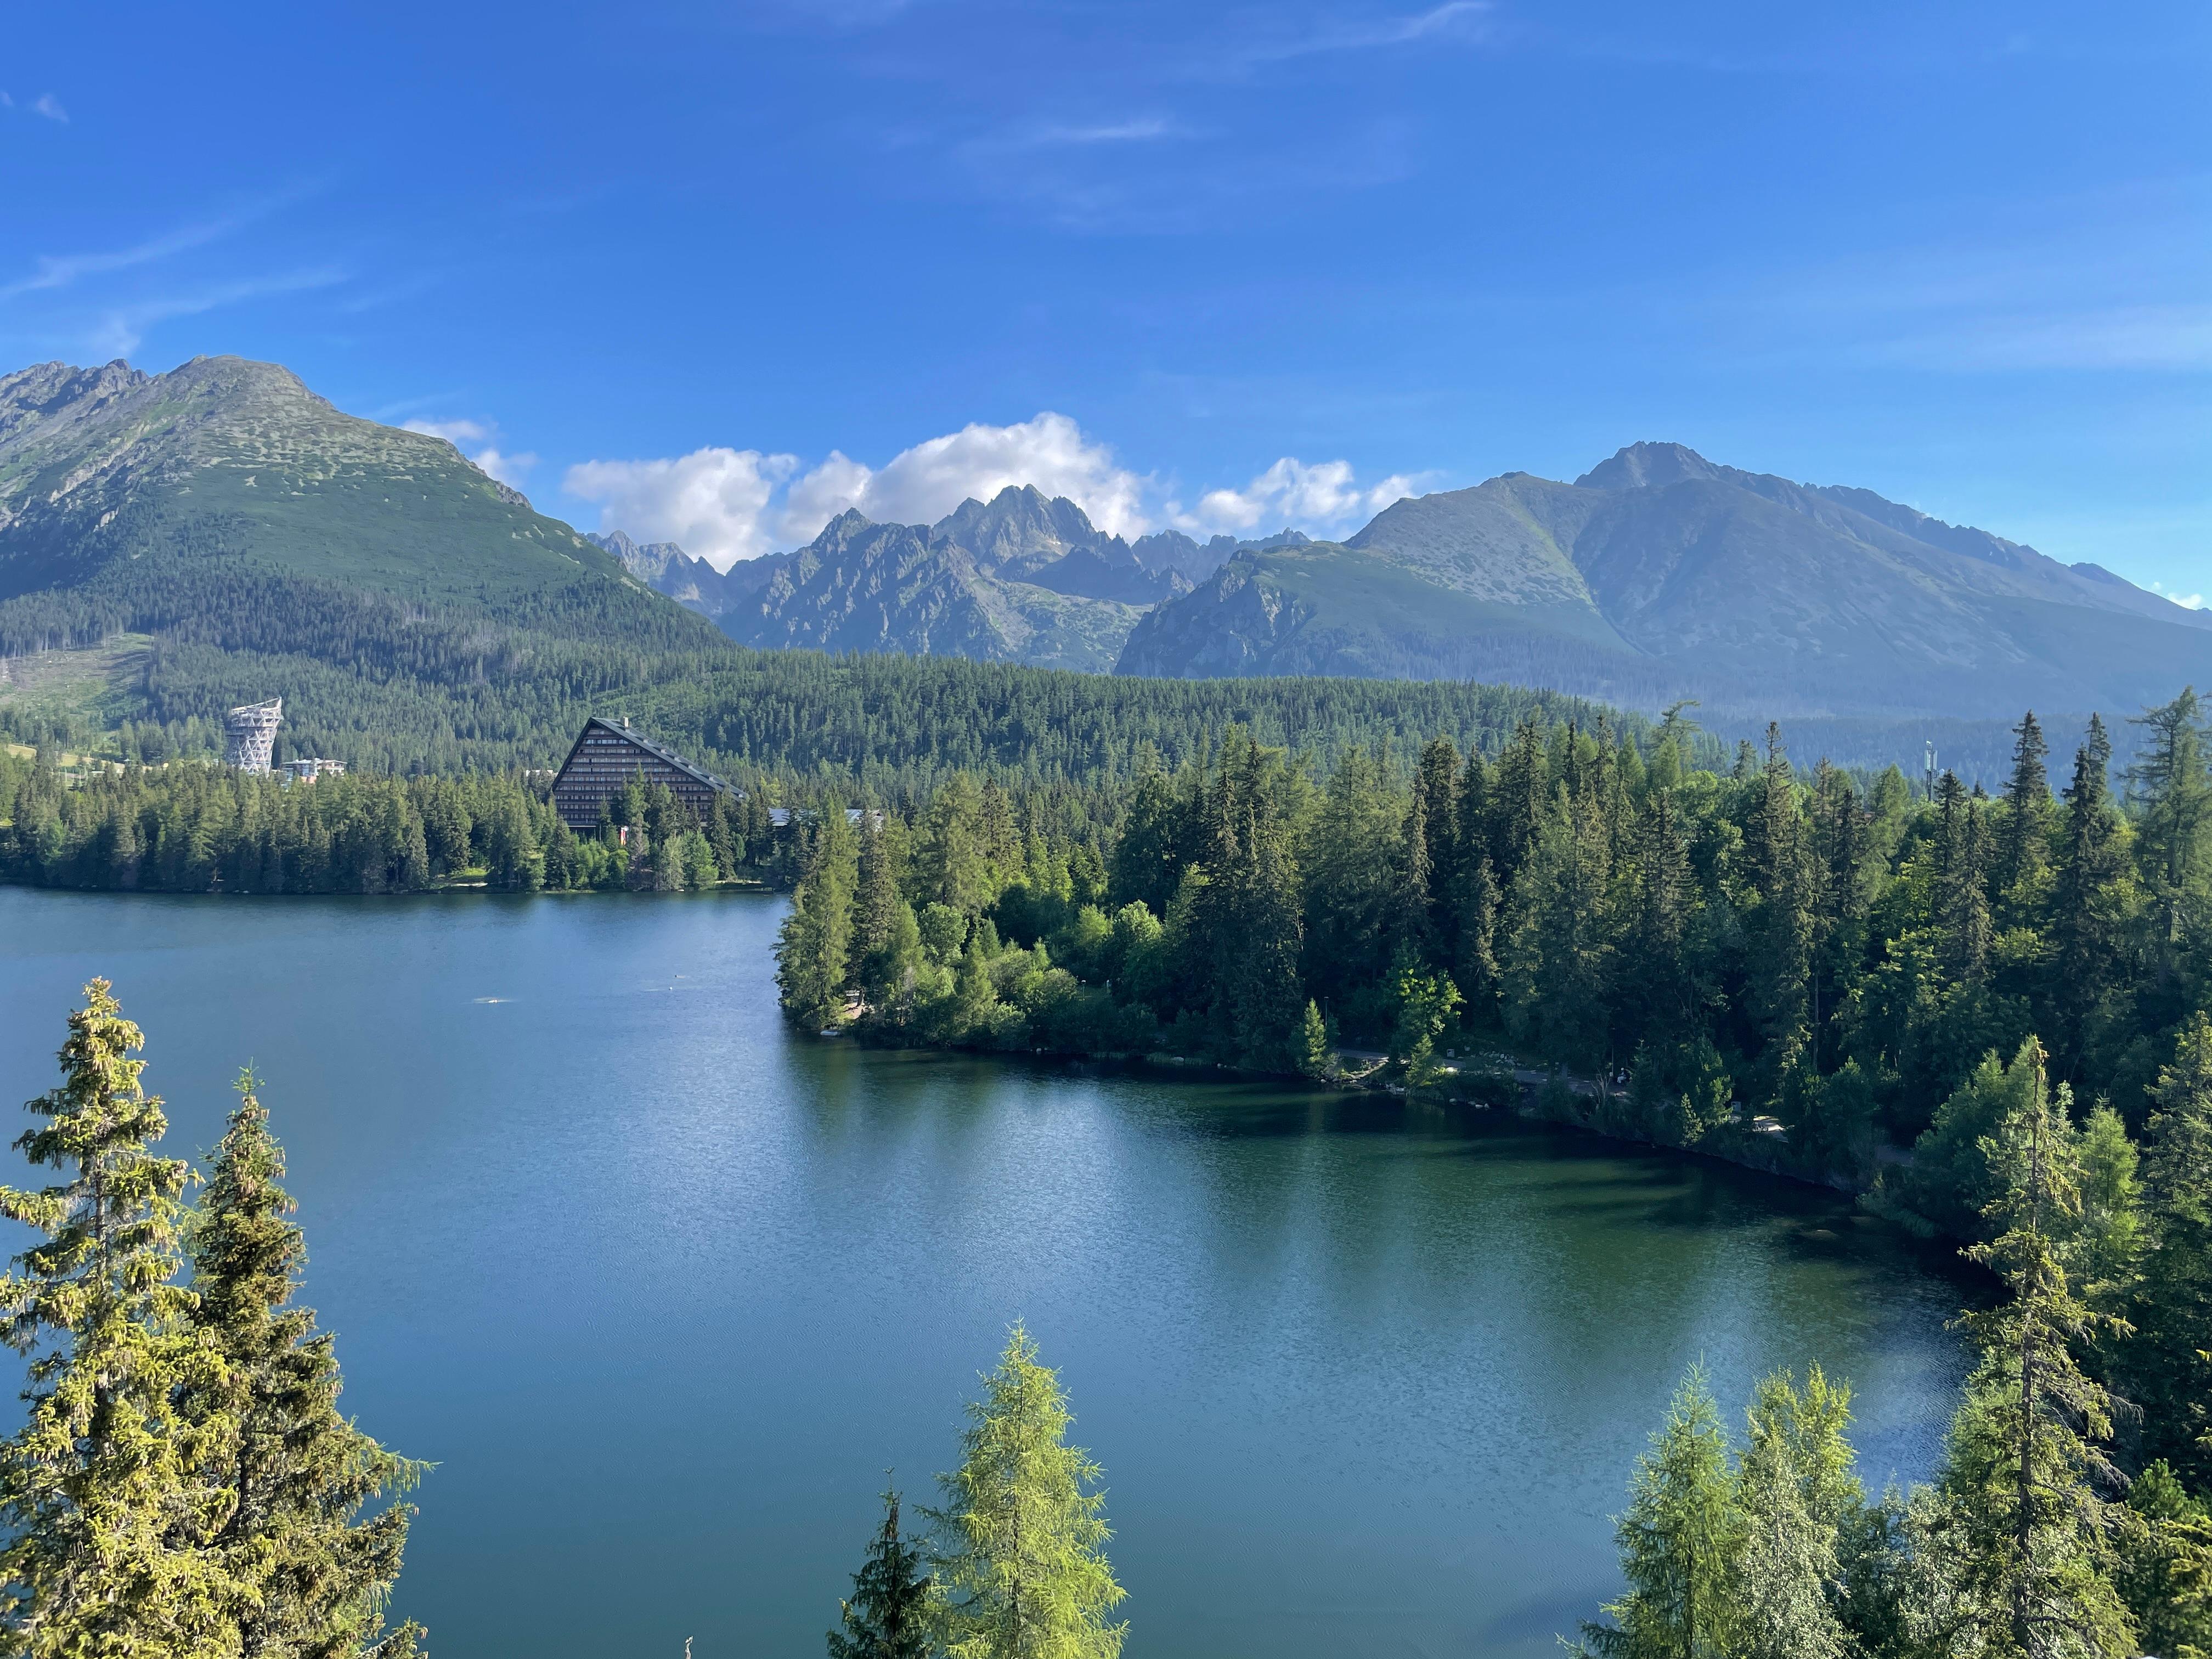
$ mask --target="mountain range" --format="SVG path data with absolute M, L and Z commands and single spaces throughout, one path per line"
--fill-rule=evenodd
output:
M 1171 529 L 1130 540 L 1099 531 L 1073 501 L 1012 486 L 924 526 L 840 514 L 805 546 L 721 571 L 672 544 L 575 532 L 483 472 L 446 441 L 343 414 L 277 365 L 204 357 L 164 374 L 47 363 L 0 378 L 0 656 L 134 637 L 148 642 L 106 707 L 166 723 L 206 718 L 276 684 L 321 686 L 319 707 L 362 747 L 380 723 L 415 723 L 410 754 L 507 755 L 520 705 L 568 708 L 646 672 L 682 676 L 679 659 L 744 647 L 934 654 L 1170 678 L 1311 675 L 1495 681 L 1532 685 L 1646 709 L 1691 696 L 1721 726 L 1769 718 L 1884 723 L 2010 720 L 2027 706 L 2054 714 L 2124 714 L 2212 676 L 2212 615 L 2185 610 L 2094 564 L 2066 564 L 1987 532 L 1947 524 L 1861 489 L 1810 485 L 1717 465 L 1677 444 L 1635 443 L 1569 483 L 1519 473 L 1395 503 L 1344 540 L 1194 538 Z
M 1716 465 L 1677 444 L 1637 443 L 1568 484 L 1512 472 L 1470 489 L 1399 501 L 1344 542 L 1238 555 L 1189 595 L 1153 611 L 1131 633 L 1118 672 L 1183 677 L 1285 673 L 1512 679 L 1642 706 L 1694 696 L 1711 710 L 1778 715 L 2008 714 L 2027 707 L 2075 710 L 2136 707 L 2212 674 L 2212 615 L 2182 608 L 2092 563 L 2068 565 L 1989 532 L 1947 524 L 1863 489 L 1808 485 Z
M 1948 524 L 1859 488 L 1810 485 L 1717 465 L 1678 444 L 1644 442 L 1625 448 L 1570 483 L 1510 472 L 1472 488 L 1401 500 L 1342 542 L 1216 538 L 1204 547 L 1171 530 L 1130 544 L 1097 531 L 1073 502 L 1012 487 L 928 526 L 876 524 L 848 512 L 805 547 L 720 573 L 672 548 L 597 537 L 638 574 L 754 646 L 949 654 L 1168 678 L 1307 675 L 1488 680 L 1534 685 L 1648 708 L 1692 697 L 1718 718 L 2011 719 L 2027 706 L 2073 713 L 2136 707 L 2212 674 L 2212 613 L 2185 609 L 2093 563 L 2066 564 L 1988 532 Z
M 970 499 L 933 526 L 877 523 L 852 510 L 837 516 L 805 547 L 736 564 L 722 573 L 672 544 L 640 544 L 619 531 L 590 538 L 657 590 L 716 620 L 734 640 L 756 647 L 946 654 L 1099 672 L 1110 671 L 1141 615 L 1186 593 L 1237 552 L 1305 541 L 1297 532 L 1263 544 L 1218 536 L 1204 545 L 1171 528 L 1130 542 L 1097 530 L 1077 504 L 1026 486 L 1006 486 L 988 503 Z

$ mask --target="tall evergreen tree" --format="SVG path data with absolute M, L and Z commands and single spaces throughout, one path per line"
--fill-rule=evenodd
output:
M 1866 1510 L 1849 1440 L 1850 1389 L 1814 1366 L 1802 1391 L 1786 1373 L 1764 1378 L 1747 1413 L 1747 1442 L 1738 1474 L 1739 1498 L 1747 1531 L 1743 1571 L 1746 1653 L 1825 1655 L 1866 1648 L 1867 1604 L 1887 1587 L 1863 1582 L 1880 1573 L 1869 1561 L 1869 1533 L 1880 1525 Z
M 2112 1431 L 2107 1393 L 2081 1368 L 2075 1349 L 2100 1330 L 2125 1328 L 2086 1307 L 2069 1284 L 2068 1236 L 2080 1213 L 2080 1191 L 2063 1094 L 2046 1088 L 2042 1050 L 2032 1039 L 2020 1059 L 2031 1084 L 1997 1132 L 1990 1156 L 2004 1184 L 1990 1212 L 2002 1231 L 1967 1253 L 2000 1276 L 2010 1295 L 2000 1307 L 1965 1316 L 1983 1354 L 1953 1431 L 1942 1483 L 1958 1520 L 1954 1540 L 1962 1589 L 1958 1637 L 1981 1650 L 2031 1659 L 2117 1659 L 2134 1652 L 2128 1615 L 2110 1580 L 2117 1507 L 2100 1493 L 2120 1481 L 2103 1447 Z
M 1667 1419 L 1637 1465 L 1629 1509 L 1614 1523 L 1627 1592 L 1602 1609 L 1610 1625 L 1584 1624 L 1577 1653 L 1604 1659 L 1723 1659 L 1735 1653 L 1742 1620 L 1739 1569 L 1746 1544 L 1743 1521 L 1729 1464 L 1728 1437 L 1701 1367 L 1693 1367 L 1674 1394 Z
M 1972 799 L 1954 772 L 1944 772 L 1937 793 L 1936 878 L 1935 897 L 1938 922 L 1942 931 L 1945 973 L 1954 987 L 1971 993 L 1979 990 L 1986 977 L 1992 926 L 1985 884 L 1985 830 L 1980 817 L 1978 801 Z
M 1056 1374 L 1039 1363 L 1036 1343 L 1018 1323 L 981 1401 L 969 1406 L 962 1467 L 942 1478 L 945 1506 L 930 1513 L 944 1534 L 936 1559 L 949 1596 L 950 1659 L 1116 1659 L 1127 1628 L 1108 1619 L 1126 1594 L 1114 1578 L 1103 1547 L 1109 1539 L 1097 1463 L 1064 1440 L 1072 1419 Z
M 2065 820 L 2051 905 L 2052 1001 L 2063 1036 L 2063 1072 L 2071 1079 L 2084 1075 L 2089 1051 L 2101 1036 L 2119 984 L 2115 970 L 2125 947 L 2130 896 L 2124 826 L 2111 801 L 2109 789 L 2110 741 L 2100 720 L 2093 715 L 2066 793 Z
M 2129 1524 L 2124 1528 L 2117 1587 L 2134 1620 L 2142 1651 L 2165 1659 L 2206 1659 L 2212 1655 L 2212 1515 L 2203 1503 L 2193 1498 L 2162 1460 L 2150 1463 L 2131 1484 L 2128 1493 Z
M 2203 712 L 2193 688 L 2185 688 L 2175 699 L 2130 721 L 2145 729 L 2145 739 L 2127 778 L 2139 810 L 2138 859 L 2152 905 L 2154 935 L 2162 957 L 2169 957 L 2182 939 L 2186 920 L 2203 905 L 2206 891 L 2208 854 L 2212 854 L 2212 773 L 2208 775 Z
M 777 949 L 779 984 L 783 1008 L 800 1025 L 822 1028 L 841 1022 L 845 1017 L 845 994 L 852 970 L 853 897 L 857 883 L 858 848 L 842 804 L 833 799 L 823 808 L 813 851 L 781 929 Z
M 2047 862 L 2046 842 L 2053 805 L 2048 775 L 2048 745 L 2034 713 L 2030 709 L 2014 730 L 2015 738 L 2012 766 L 2004 796 L 2006 808 L 1996 872 L 1999 891 L 2017 906 L 2019 896 L 2042 875 Z
M 1796 786 L 1777 726 L 1771 725 L 1747 842 L 1747 855 L 1757 904 L 1749 922 L 1748 1000 L 1765 1041 L 1765 1069 L 1777 1083 L 1793 1068 L 1808 1043 L 1814 909 Z
M 883 1495 L 885 1509 L 884 1522 L 872 1540 L 863 1567 L 854 1576 L 854 1595 L 842 1603 L 842 1627 L 827 1634 L 828 1659 L 931 1659 L 939 1651 L 935 1636 L 939 1609 L 935 1581 L 923 1568 L 922 1551 L 902 1534 L 899 1493 L 889 1489 Z
M 371 1507 L 413 1485 L 422 1468 L 388 1451 L 338 1411 L 342 1380 L 331 1334 L 316 1330 L 313 1310 L 295 1301 L 307 1250 L 283 1181 L 284 1162 L 250 1071 L 239 1079 L 240 1100 L 219 1146 L 191 1242 L 195 1323 L 210 1340 L 226 1365 L 220 1386 L 185 1393 L 187 1408 L 226 1415 L 237 1427 L 221 1473 L 235 1505 L 212 1541 L 234 1577 L 252 1589 L 237 1618 L 240 1659 L 395 1659 L 415 1651 L 419 1626 L 385 1629 L 383 1612 L 399 1570 L 413 1509 L 404 1502 Z
M 2200 1012 L 2181 1036 L 2174 1060 L 2160 1075 L 2139 1171 L 2149 1241 L 2136 1291 L 2135 1334 L 2126 1346 L 2124 1366 L 2130 1395 L 2144 1410 L 2144 1442 L 2152 1455 L 2166 1458 L 2197 1490 L 2212 1492 L 2212 1017 Z
M 246 1591 L 209 1543 L 235 1501 L 220 1477 L 235 1447 L 238 1425 L 223 1411 L 187 1413 L 179 1399 L 222 1389 L 226 1368 L 212 1341 L 191 1322 L 195 1297 L 176 1283 L 187 1165 L 149 1152 L 167 1129 L 161 1101 L 141 1088 L 143 1034 L 122 1016 L 108 981 L 94 979 L 59 1054 L 64 1083 L 27 1107 L 45 1121 L 15 1142 L 29 1163 L 64 1172 L 66 1179 L 33 1192 L 0 1188 L 0 1212 L 41 1235 L 0 1280 L 0 1313 L 10 1346 L 30 1357 L 27 1422 L 0 1447 L 0 1652 L 52 1659 L 110 1655 L 223 1659 L 236 1652 L 235 1616 Z

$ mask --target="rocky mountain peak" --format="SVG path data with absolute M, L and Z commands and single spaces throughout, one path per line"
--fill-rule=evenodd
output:
M 1723 471 L 1686 446 L 1670 442 L 1640 441 L 1624 447 L 1575 481 L 1577 488 L 1609 489 L 1662 486 L 1683 482 L 1715 480 L 1723 477 Z

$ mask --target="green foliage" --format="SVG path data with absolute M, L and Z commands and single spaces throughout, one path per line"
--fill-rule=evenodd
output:
M 305 1249 L 281 1184 L 283 1159 L 246 1076 L 196 1224 L 187 1229 L 182 1200 L 191 1170 L 148 1150 L 166 1127 L 160 1101 L 142 1091 L 139 1030 L 123 1018 L 106 981 L 93 980 L 60 1055 L 65 1081 L 28 1107 L 47 1121 L 16 1141 L 31 1163 L 66 1171 L 67 1180 L 33 1193 L 0 1188 L 0 1211 L 44 1236 L 0 1282 L 9 1342 L 30 1356 L 27 1422 L 0 1447 L 0 1508 L 10 1535 L 0 1555 L 0 1652 L 34 1656 L 155 1655 L 213 1659 L 404 1659 L 416 1651 L 419 1626 L 385 1627 L 384 1606 L 398 1572 L 412 1508 L 380 1502 L 412 1485 L 421 1468 L 386 1451 L 336 1410 L 341 1382 L 331 1339 L 293 1299 Z M 175 1284 L 190 1232 L 192 1286 Z
M 331 1335 L 316 1330 L 313 1311 L 294 1301 L 307 1251 L 282 1184 L 283 1159 L 249 1071 L 239 1079 L 240 1100 L 219 1146 L 191 1243 L 195 1325 L 210 1339 L 225 1367 L 221 1386 L 186 1395 L 186 1405 L 235 1424 L 225 1481 L 234 1506 L 210 1541 L 216 1557 L 246 1592 L 236 1615 L 241 1656 L 399 1658 L 415 1652 L 419 1627 L 384 1628 L 383 1608 L 399 1572 L 413 1507 L 382 1501 L 413 1486 L 422 1468 L 386 1450 L 339 1413 L 340 1374 Z
M 1630 1506 L 1614 1525 L 1627 1591 L 1602 1609 L 1610 1625 L 1584 1624 L 1578 1652 L 1615 1659 L 1720 1659 L 1734 1651 L 1743 1614 L 1739 1575 L 1748 1530 L 1730 1473 L 1728 1438 L 1702 1368 L 1693 1367 L 1679 1389 L 1632 1482 Z
M 943 1613 L 935 1581 L 922 1567 L 922 1550 L 901 1533 L 899 1494 L 893 1489 L 884 1492 L 884 1519 L 872 1541 L 862 1568 L 854 1575 L 854 1595 L 842 1603 L 841 1628 L 827 1634 L 828 1659 L 931 1659 L 939 1650 L 934 1634 Z
M 954 1659 L 1115 1659 L 1127 1628 L 1108 1619 L 1126 1594 L 1115 1579 L 1103 1548 L 1111 1535 L 1104 1520 L 1099 1467 L 1085 1453 L 1065 1443 L 1071 1415 L 1056 1374 L 1039 1363 L 1036 1343 L 1018 1323 L 996 1370 L 984 1378 L 984 1399 L 969 1406 L 960 1468 L 941 1478 L 945 1505 L 931 1515 L 944 1534 L 936 1560 L 948 1596 L 946 1652 Z
M 1984 1353 L 1954 1425 L 1942 1481 L 1960 1560 L 1953 1639 L 1970 1650 L 2031 1656 L 2122 1656 L 2134 1653 L 2130 1619 L 2112 1582 L 2117 1508 L 2103 1495 L 2118 1479 L 2104 1448 L 2112 1430 L 2108 1393 L 2081 1370 L 2075 1350 L 2100 1330 L 2125 1328 L 2093 1311 L 2076 1297 L 2068 1273 L 2081 1203 L 2079 1159 L 2064 1115 L 2064 1101 L 2045 1088 L 2043 1051 L 2031 1042 L 2014 1064 L 2021 1086 L 2008 1091 L 2004 1114 L 1984 1144 L 1999 1188 L 1988 1206 L 1999 1234 L 1968 1252 L 2003 1279 L 2011 1295 L 2000 1307 L 1965 1317 Z
M 123 1016 L 106 980 L 90 981 L 59 1055 L 64 1082 L 27 1108 L 46 1121 L 15 1143 L 30 1164 L 62 1171 L 65 1179 L 34 1192 L 0 1188 L 0 1212 L 41 1235 L 0 1281 L 0 1310 L 10 1346 L 31 1357 L 26 1425 L 0 1446 L 0 1516 L 9 1533 L 0 1562 L 0 1652 L 40 1656 L 118 1652 L 215 1656 L 234 1651 L 236 1608 L 251 1591 L 211 1542 L 235 1501 L 219 1475 L 234 1455 L 240 1425 L 226 1411 L 188 1412 L 185 1398 L 216 1395 L 227 1386 L 227 1368 L 216 1344 L 191 1322 L 196 1297 L 177 1284 L 187 1165 L 148 1151 L 167 1127 L 160 1101 L 140 1088 L 142 1033 Z
M 2166 1458 L 2198 1490 L 2212 1491 L 2212 1018 L 2200 1012 L 2181 1036 L 2173 1062 L 2160 1073 L 2140 1169 L 2148 1247 L 2142 1259 L 2130 1314 L 2136 1333 L 2124 1346 L 2122 1366 L 2127 1393 L 2145 1409 L 2144 1443 L 2150 1454 Z
M 842 1025 L 846 1017 L 846 994 L 852 970 L 853 906 L 859 879 L 859 848 L 842 805 L 834 805 L 823 816 L 811 854 L 785 921 L 777 946 L 778 979 L 784 1007 L 800 1024 L 816 1029 Z

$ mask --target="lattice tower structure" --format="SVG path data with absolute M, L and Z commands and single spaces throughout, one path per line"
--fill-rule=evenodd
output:
M 551 797 L 556 812 L 571 830 L 585 833 L 599 827 L 608 802 L 619 797 L 634 775 L 648 787 L 665 785 L 704 822 L 717 794 L 734 793 L 732 786 L 624 723 L 593 717 L 587 721 L 555 780 Z
M 282 699 L 278 698 L 228 709 L 224 717 L 226 737 L 226 763 L 247 773 L 266 774 L 270 772 L 274 737 L 282 721 Z

